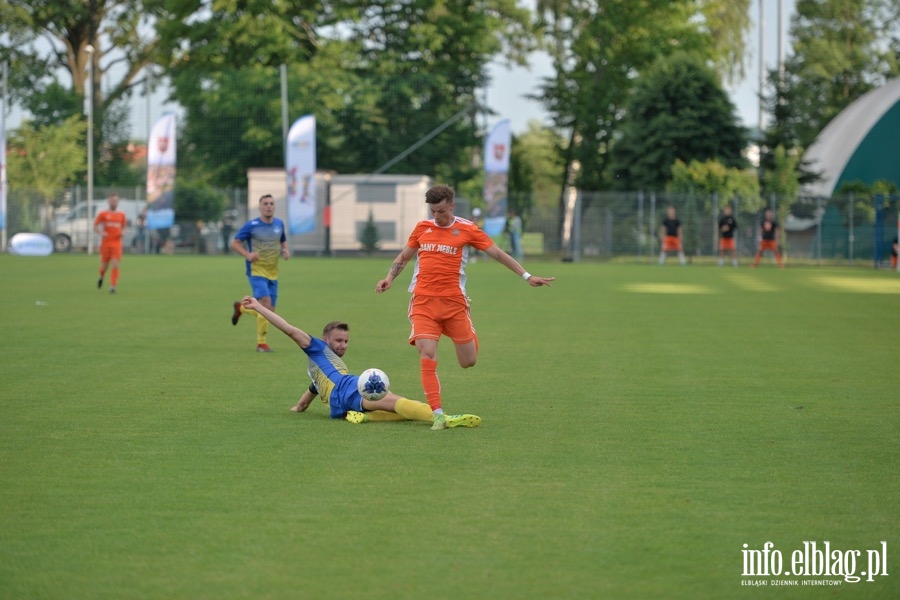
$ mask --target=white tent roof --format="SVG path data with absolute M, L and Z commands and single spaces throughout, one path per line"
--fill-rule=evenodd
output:
M 822 180 L 804 186 L 802 194 L 812 196 L 830 197 L 833 193 L 836 184 L 850 159 L 866 136 L 884 115 L 889 110 L 900 100 L 900 78 L 896 78 L 881 87 L 867 93 L 852 103 L 837 115 L 820 133 L 814 142 L 806 151 L 803 158 L 814 172 L 821 173 Z

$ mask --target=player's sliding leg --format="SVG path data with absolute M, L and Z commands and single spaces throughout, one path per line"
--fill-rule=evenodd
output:
M 407 421 L 407 418 L 399 414 L 380 410 L 363 413 L 356 411 L 348 411 L 346 420 L 352 423 L 374 422 Z
M 363 399 L 362 406 L 367 412 L 362 414 L 367 418 L 360 420 L 356 414 L 347 418 L 352 422 L 412 420 L 426 422 L 433 422 L 433 414 L 431 408 L 425 403 L 409 399 L 390 392 L 383 399 L 375 401 Z
M 428 404 L 408 399 L 404 397 L 400 397 L 397 401 L 394 408 L 395 412 L 408 420 L 413 420 L 427 422 L 433 422 L 433 412 Z

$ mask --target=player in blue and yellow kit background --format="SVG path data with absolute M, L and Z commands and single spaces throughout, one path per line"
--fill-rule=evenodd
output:
M 329 407 L 331 419 L 345 419 L 351 422 L 409 420 L 432 422 L 432 412 L 429 405 L 400 396 L 390 391 L 381 400 L 368 400 L 361 397 L 357 387 L 358 375 L 350 374 L 342 359 L 325 340 L 312 337 L 306 332 L 290 324 L 283 318 L 265 307 L 257 300 L 249 296 L 242 299 L 242 306 L 247 310 L 252 310 L 267 319 L 277 328 L 293 340 L 309 358 L 309 374 L 313 381 L 317 393 Z M 447 427 L 479 427 L 482 418 L 469 414 L 446 416 Z M 304 411 L 314 396 L 305 394 L 308 401 L 304 404 L 298 404 L 296 412 Z
M 244 224 L 230 243 L 230 248 L 245 258 L 246 274 L 250 284 L 252 296 L 257 299 L 262 306 L 274 311 L 277 303 L 278 291 L 278 264 L 279 254 L 287 261 L 290 257 L 290 250 L 288 245 L 283 221 L 275 217 L 275 202 L 273 196 L 266 194 L 259 199 L 259 217 Z M 257 322 L 257 352 L 271 352 L 267 343 L 268 321 L 253 310 L 242 307 L 241 302 L 237 301 L 233 303 L 232 325 L 236 325 L 242 313 L 256 314 Z

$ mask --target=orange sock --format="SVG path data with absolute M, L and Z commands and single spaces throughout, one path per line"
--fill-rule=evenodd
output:
M 426 400 L 432 410 L 437 410 L 442 408 L 441 401 L 441 392 L 440 383 L 437 374 L 437 361 L 431 359 L 423 358 L 420 360 L 422 385 L 425 394 Z
M 115 267 L 111 269 L 111 275 L 110 284 L 112 288 L 116 287 L 118 281 L 119 273 L 119 267 Z

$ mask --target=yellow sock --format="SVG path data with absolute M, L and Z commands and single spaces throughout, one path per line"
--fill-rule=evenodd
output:
M 267 320 L 261 315 L 257 314 L 257 344 L 267 344 L 267 333 L 269 324 Z
M 407 418 L 399 414 L 381 410 L 374 411 L 368 412 L 365 413 L 367 421 L 375 422 L 398 421 L 405 421 Z
M 405 419 L 429 422 L 433 421 L 433 413 L 431 407 L 427 404 L 402 397 L 396 401 L 395 410 L 398 415 L 402 415 Z
M 258 316 L 260 315 L 255 310 L 251 309 L 249 309 L 241 305 L 240 309 L 242 314 L 248 314 L 259 317 Z

